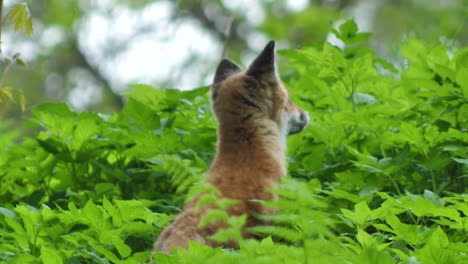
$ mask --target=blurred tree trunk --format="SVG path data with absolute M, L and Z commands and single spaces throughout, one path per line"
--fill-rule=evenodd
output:
M 79 48 L 77 39 L 71 39 L 71 47 L 70 51 L 74 54 L 76 65 L 83 68 L 88 71 L 99 84 L 103 90 L 104 96 L 109 96 L 110 102 L 112 102 L 113 108 L 118 111 L 123 108 L 124 104 L 122 97 L 114 91 L 111 87 L 109 80 L 105 77 L 102 74 L 96 67 L 90 64 L 90 63 L 80 48 Z

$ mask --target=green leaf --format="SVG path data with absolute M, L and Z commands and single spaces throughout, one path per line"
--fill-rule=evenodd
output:
M 18 256 L 17 256 L 11 260 L 10 264 L 18 264 L 31 263 L 35 263 L 37 261 L 35 257 L 27 253 L 25 253 Z
M 354 18 L 348 20 L 339 26 L 339 30 L 342 40 L 351 38 L 356 35 L 356 34 L 358 31 L 358 27 L 354 19 Z
M 28 35 L 26 36 L 31 36 L 33 33 L 33 29 L 32 20 L 29 18 L 28 18 L 25 23 L 24 27 L 25 33 Z M 22 64 L 24 65 L 24 61 Z
M 118 237 L 113 237 L 112 240 L 115 246 L 121 257 L 126 258 L 132 253 L 132 252 L 131 248 L 127 245 L 126 245 L 124 241 Z
M 97 206 L 96 206 L 91 200 L 87 202 L 83 209 L 83 213 L 90 219 L 92 219 L 97 222 L 101 222 L 103 220 L 102 217 L 102 213 L 101 209 Z
M 439 226 L 432 234 L 428 242 L 422 249 L 415 252 L 415 256 L 423 263 L 436 264 L 464 263 L 468 260 L 465 254 L 461 254 L 457 249 L 452 249 L 448 247 L 450 243 L 446 235 Z
M 364 201 L 355 205 L 355 212 L 359 223 L 363 224 L 366 222 L 368 218 L 371 213 L 371 211 L 365 201 Z
M 374 96 L 369 94 L 365 94 L 357 92 L 354 92 L 352 96 L 354 104 L 358 105 L 361 104 L 371 104 L 375 103 L 376 100 Z
M 29 36 L 31 36 L 33 32 L 32 21 L 30 16 L 28 7 L 26 3 L 19 3 L 14 5 L 12 9 L 7 13 L 6 19 L 11 20 L 13 23 L 14 30 L 17 31 L 21 29 L 24 29 L 25 33 Z
M 271 236 L 269 236 L 261 240 L 261 244 L 267 246 L 273 246 L 274 244 L 273 240 Z
M 0 87 L 0 103 L 5 103 L 9 101 L 13 101 L 13 89 L 9 87 Z
M 356 238 L 363 248 L 364 247 L 376 247 L 378 244 L 375 238 L 370 235 L 366 232 L 360 228 L 358 228 L 358 232 L 356 236 Z
M 428 200 L 435 204 L 442 205 L 444 205 L 445 202 L 439 197 L 434 193 L 428 190 L 424 190 L 424 192 L 423 197 Z
M 16 213 L 13 211 L 9 209 L 2 207 L 0 207 L 0 214 L 2 214 L 11 218 L 15 218 L 16 217 Z
M 216 195 L 210 194 L 202 194 L 196 205 L 195 210 L 198 214 L 204 207 L 212 205 L 210 206 L 212 206 L 216 204 L 217 199 Z
M 236 241 L 241 241 L 242 239 L 242 228 L 245 224 L 247 219 L 247 216 L 248 215 L 244 214 L 238 217 L 236 216 L 230 216 L 227 221 L 229 227 L 218 230 L 218 232 L 209 238 L 215 241 L 221 242 Z
M 367 205 L 368 204 L 364 201 L 361 202 L 355 205 L 355 212 L 352 212 L 346 209 L 341 208 L 341 212 L 342 212 L 344 217 L 348 218 L 350 220 L 355 224 L 361 227 L 365 226 L 364 227 L 369 223 L 367 223 L 371 214 L 371 211 Z
M 394 233 L 400 238 L 412 245 L 420 245 L 424 243 L 427 239 L 430 236 L 431 232 L 429 228 L 417 225 L 413 225 L 401 223 L 399 219 L 395 216 L 387 216 L 386 221 L 391 227 Z
M 354 263 L 371 264 L 377 263 L 388 264 L 394 264 L 395 262 L 394 260 L 388 252 L 384 251 L 380 251 L 375 248 L 364 247 L 358 258 L 357 257 L 355 261 L 353 261 Z
M 107 259 L 113 262 L 118 263 L 120 262 L 119 258 L 111 251 L 107 249 L 100 243 L 93 238 L 82 233 L 80 234 L 83 238 L 93 249 L 94 250 L 105 256 Z
M 466 165 L 468 165 L 468 158 L 466 159 L 456 158 L 452 157 L 452 159 L 458 163 Z
M 218 222 L 222 222 L 227 223 L 229 217 L 226 211 L 222 210 L 214 209 L 210 209 L 202 218 L 198 226 L 201 228 L 205 227 L 209 224 L 215 223 Z
M 63 263 L 62 257 L 61 256 L 59 252 L 53 249 L 43 246 L 41 248 L 41 256 L 40 256 L 44 264 L 45 263 L 55 264 L 59 264 Z
M 76 113 L 72 112 L 68 106 L 64 103 L 45 103 L 34 107 L 33 112 L 36 116 L 40 118 L 46 114 L 48 114 L 56 116 L 61 116 L 69 118 L 75 117 Z
M 23 66 L 26 66 L 26 63 L 20 58 L 17 58 L 16 61 L 17 65 L 25 67 Z
M 258 226 L 250 228 L 248 230 L 254 233 L 270 235 L 276 237 L 292 242 L 296 242 L 300 241 L 304 238 L 304 234 L 299 230 L 294 229 L 292 228 L 277 226 Z
M 380 58 L 374 58 L 375 63 L 380 64 L 384 69 L 389 71 L 390 72 L 395 74 L 399 72 L 398 71 L 393 64 L 389 63 L 387 60 Z

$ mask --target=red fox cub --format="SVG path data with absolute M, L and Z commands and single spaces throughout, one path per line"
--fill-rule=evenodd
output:
M 269 214 L 268 210 L 254 200 L 270 200 L 276 198 L 269 190 L 275 187 L 276 183 L 287 173 L 286 168 L 285 148 L 286 136 L 302 131 L 309 121 L 308 113 L 293 104 L 288 97 L 288 93 L 276 74 L 274 41 L 270 41 L 246 71 L 242 71 L 237 65 L 227 59 L 223 59 L 219 64 L 215 74 L 211 92 L 212 109 L 219 124 L 217 132 L 218 142 L 216 155 L 207 174 L 207 182 L 219 189 L 222 197 L 237 200 L 239 202 L 228 210 L 228 214 L 237 216 L 247 214 L 246 228 L 254 226 L 261 222 L 253 216 L 257 214 Z M 219 245 L 208 238 L 226 225 L 222 223 L 210 225 L 205 228 L 198 228 L 203 212 L 199 213 L 195 212 L 196 199 L 186 206 L 181 214 L 177 216 L 174 222 L 162 231 L 154 246 L 154 250 L 169 253 L 172 247 L 187 249 L 189 240 L 213 246 Z M 244 230 L 244 236 L 249 237 L 248 233 Z M 228 244 L 223 246 L 236 246 Z

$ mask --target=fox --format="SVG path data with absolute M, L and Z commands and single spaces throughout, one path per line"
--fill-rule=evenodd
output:
M 249 238 L 254 235 L 248 233 L 247 229 L 263 223 L 255 216 L 271 214 L 271 210 L 261 205 L 258 200 L 268 201 L 276 198 L 275 194 L 271 191 L 287 173 L 286 154 L 286 136 L 302 132 L 309 122 L 309 117 L 308 113 L 293 103 L 289 98 L 288 92 L 278 76 L 276 68 L 275 55 L 275 42 L 271 40 L 245 71 L 229 59 L 223 58 L 216 69 L 210 93 L 212 111 L 218 123 L 217 134 L 217 148 L 215 156 L 207 172 L 206 182 L 218 189 L 220 198 L 226 198 L 236 200 L 237 204 L 228 209 L 228 215 L 234 216 L 247 215 L 247 219 L 242 231 L 243 237 Z M 219 230 L 226 227 L 224 223 L 212 224 L 203 228 L 199 227 L 200 220 L 207 210 L 195 211 L 197 198 L 193 198 L 172 223 L 163 230 L 154 244 L 153 254 L 160 251 L 169 254 L 172 248 L 188 249 L 189 240 L 212 246 L 236 247 L 235 242 L 220 244 L 209 239 Z

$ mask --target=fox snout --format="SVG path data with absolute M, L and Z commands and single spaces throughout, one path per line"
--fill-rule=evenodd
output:
M 295 134 L 300 132 L 306 127 L 309 122 L 309 113 L 301 109 L 297 109 L 289 116 L 288 125 L 288 134 L 290 135 Z

